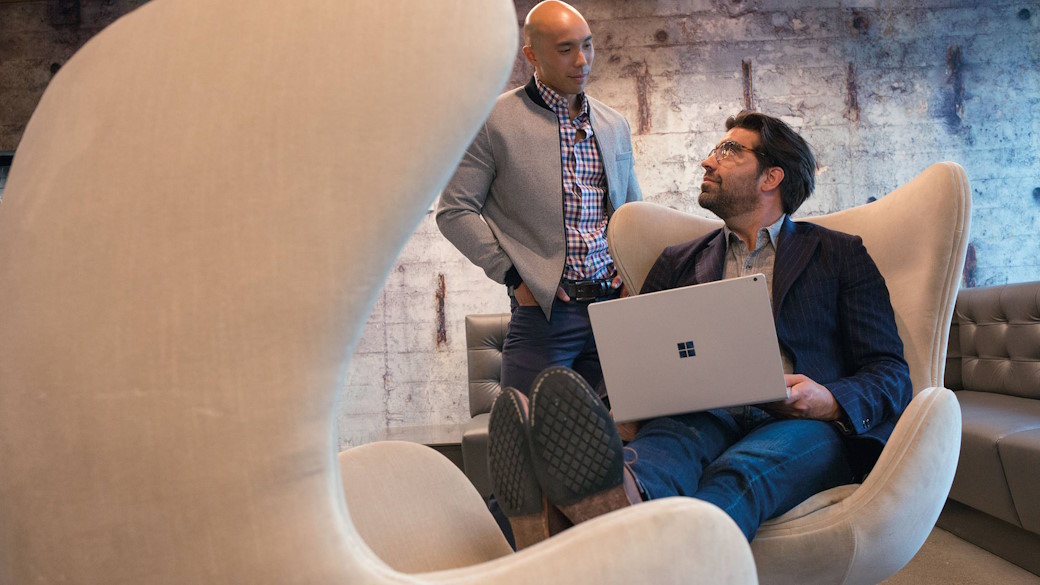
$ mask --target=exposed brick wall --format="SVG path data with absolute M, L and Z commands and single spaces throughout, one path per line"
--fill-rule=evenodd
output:
M 1040 24 L 1040 1 L 918 0 L 909 8 L 894 0 L 794 0 L 776 3 L 756 0 L 574 0 L 593 28 L 597 49 L 589 92 L 622 112 L 632 124 L 639 177 L 647 199 L 700 214 L 695 199 L 701 176 L 700 160 L 722 133 L 723 119 L 749 103 L 759 110 L 783 117 L 808 137 L 822 164 L 816 193 L 799 213 L 805 216 L 842 209 L 879 197 L 912 178 L 933 161 L 954 160 L 967 168 L 975 201 L 966 285 L 975 286 L 1040 279 Z M 349 369 L 338 414 L 341 447 L 359 444 L 386 427 L 468 420 L 463 319 L 467 313 L 506 311 L 506 295 L 443 240 L 429 214 L 407 245 L 374 306 Z M 79 24 L 54 25 L 49 2 L 31 1 L 0 5 L 0 150 L 14 150 L 34 106 L 53 73 L 87 39 L 118 16 L 142 4 L 142 0 L 83 0 Z M 522 84 L 531 72 L 519 56 L 509 86 Z M 518 23 L 535 2 L 517 0 Z M 454 66 L 443 65 L 448 81 Z

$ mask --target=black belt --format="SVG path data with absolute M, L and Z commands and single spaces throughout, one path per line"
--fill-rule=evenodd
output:
M 612 281 L 608 279 L 584 280 L 565 280 L 561 281 L 560 286 L 572 301 L 583 302 L 590 302 L 607 297 L 613 294 L 614 290 L 611 285 Z

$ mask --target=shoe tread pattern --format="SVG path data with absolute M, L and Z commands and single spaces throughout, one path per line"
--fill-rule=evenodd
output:
M 561 504 L 566 504 L 618 485 L 623 481 L 623 460 L 621 442 L 609 413 L 585 381 L 570 369 L 560 368 L 545 372 L 545 378 L 536 381 L 534 387 L 539 389 L 533 400 L 531 413 L 532 437 L 537 472 L 543 488 L 551 501 Z
M 493 492 L 506 516 L 524 515 L 539 512 L 542 506 L 541 493 L 530 458 L 529 440 L 525 425 L 525 416 L 518 400 L 510 391 L 503 391 L 493 405 L 489 421 L 488 453 Z

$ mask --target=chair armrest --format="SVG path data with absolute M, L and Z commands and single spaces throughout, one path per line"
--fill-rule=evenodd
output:
M 630 585 L 634 583 L 703 583 L 757 584 L 751 549 L 736 524 L 720 509 L 711 504 L 689 498 L 667 498 L 629 507 L 591 520 L 514 555 L 485 506 L 459 470 L 432 449 L 416 444 L 390 441 L 365 445 L 339 453 L 347 508 L 361 538 L 381 560 L 397 570 L 410 573 L 436 571 L 417 577 L 425 582 L 458 585 L 557 583 L 600 585 Z
M 393 569 L 404 572 L 434 571 L 472 565 L 512 553 L 511 549 L 480 496 L 463 473 L 446 458 L 431 448 L 416 443 L 397 441 L 379 441 L 343 451 L 338 456 L 347 508 L 357 532 L 377 556 Z
M 930 387 L 918 393 L 902 415 L 876 465 L 860 487 L 839 502 L 808 513 L 814 499 L 827 499 L 832 490 L 818 494 L 791 512 L 764 523 L 752 544 L 761 575 L 770 575 L 770 580 L 806 583 L 844 582 L 845 575 L 855 575 L 872 584 L 884 580 L 908 562 L 924 542 L 939 515 L 951 487 L 960 451 L 961 419 L 959 406 L 953 392 L 943 387 Z M 822 558 L 843 559 L 842 566 L 831 567 L 836 573 L 821 575 L 817 568 L 803 566 L 809 548 Z M 802 533 L 799 546 L 807 549 L 793 553 L 785 536 L 795 531 Z

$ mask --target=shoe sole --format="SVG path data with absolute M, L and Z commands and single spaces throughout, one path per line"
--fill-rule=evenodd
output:
M 488 427 L 488 458 L 492 489 L 502 511 L 510 521 L 516 548 L 520 550 L 547 538 L 549 534 L 548 522 L 545 512 L 547 503 L 538 483 L 531 460 L 529 436 L 525 411 L 516 390 L 506 387 L 496 399 L 492 407 Z
M 608 411 L 583 378 L 568 368 L 555 367 L 544 370 L 533 382 L 530 408 L 530 438 L 535 474 L 548 499 L 567 513 L 567 506 L 604 491 L 617 492 L 616 488 L 623 485 L 624 461 L 621 441 L 614 423 Z M 570 517 L 577 523 L 585 518 Z
M 529 438 L 526 428 L 527 422 L 523 407 L 512 389 L 504 389 L 493 404 L 488 424 L 488 453 L 493 491 L 503 512 L 508 516 L 526 515 L 539 512 L 542 507 L 542 494 L 531 462 Z

